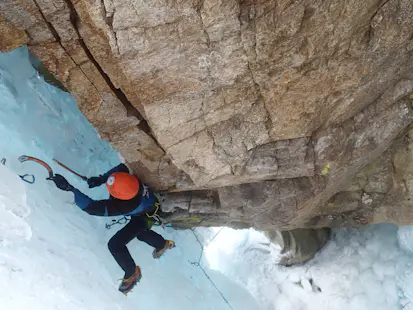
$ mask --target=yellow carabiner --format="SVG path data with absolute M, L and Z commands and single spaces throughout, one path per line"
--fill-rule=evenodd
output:
M 153 205 L 156 206 L 156 210 L 154 211 L 152 215 L 149 215 L 147 212 L 146 215 L 147 217 L 152 218 L 155 216 L 159 209 L 160 204 L 158 203 L 160 202 L 157 202 Z

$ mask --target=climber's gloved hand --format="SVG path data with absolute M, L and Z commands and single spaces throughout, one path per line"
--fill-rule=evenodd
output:
M 94 188 L 100 186 L 102 184 L 103 184 L 101 180 L 101 177 L 92 177 L 87 179 L 87 182 L 89 186 L 89 188 Z
M 70 185 L 68 181 L 62 175 L 58 174 L 55 174 L 50 180 L 54 182 L 58 188 L 64 191 L 71 191 L 75 188 L 71 185 Z

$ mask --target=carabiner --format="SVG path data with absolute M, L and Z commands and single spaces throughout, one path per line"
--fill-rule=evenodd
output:
M 35 176 L 30 174 L 25 174 L 23 175 L 19 175 L 20 178 L 24 181 L 30 184 L 34 184 L 35 182 Z M 31 177 L 31 180 L 25 178 L 30 177 Z

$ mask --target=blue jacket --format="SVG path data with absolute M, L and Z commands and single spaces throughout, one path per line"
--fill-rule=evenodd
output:
M 154 209 L 155 205 L 158 201 L 152 190 L 145 184 L 140 183 L 140 188 L 138 194 L 130 200 L 123 200 L 117 199 L 111 196 L 109 199 L 95 201 L 75 188 L 71 191 L 75 194 L 75 202 L 78 207 L 89 214 L 99 216 L 109 216 L 130 215 L 135 216 L 150 212 Z M 112 173 L 117 172 L 125 172 L 129 173 L 129 169 L 124 164 L 120 164 L 99 177 L 95 177 L 96 185 L 97 186 L 104 184 Z

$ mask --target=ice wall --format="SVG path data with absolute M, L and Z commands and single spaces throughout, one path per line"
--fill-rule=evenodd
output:
M 51 181 L 46 181 L 47 174 L 45 169 L 39 165 L 28 162 L 22 164 L 17 159 L 21 154 L 35 156 L 49 163 L 57 173 L 65 175 L 72 184 L 96 198 L 108 197 L 107 191 L 103 188 L 90 191 L 83 181 L 54 164 L 52 159 L 56 158 L 87 177 L 100 174 L 119 163 L 119 156 L 107 143 L 99 139 L 97 134 L 78 109 L 72 96 L 44 82 L 30 64 L 27 48 L 21 48 L 9 53 L 0 55 L 0 159 L 6 158 L 6 165 L 0 165 L 0 309 L 26 310 L 77 309 L 97 310 L 136 309 L 230 309 L 200 269 L 189 262 L 196 260 L 201 249 L 191 232 L 176 232 L 169 228 L 161 231 L 165 237 L 175 240 L 179 246 L 159 261 L 152 259 L 152 248 L 135 240 L 130 243 L 129 247 L 136 261 L 142 268 L 143 280 L 127 298 L 117 291 L 118 280 L 124 275 L 107 250 L 107 242 L 120 226 L 107 230 L 105 226 L 107 219 L 90 216 L 77 208 L 73 203 L 73 194 L 58 190 Z M 235 309 L 258 309 L 258 305 L 247 291 L 225 276 L 210 270 L 217 283 L 222 289 Z M 36 182 L 31 185 L 22 181 L 17 174 L 35 174 Z

